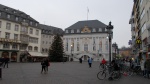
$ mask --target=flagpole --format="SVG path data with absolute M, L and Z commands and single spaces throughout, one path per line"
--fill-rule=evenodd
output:
M 88 21 L 88 16 L 89 10 L 87 6 L 87 8 L 87 19 Z

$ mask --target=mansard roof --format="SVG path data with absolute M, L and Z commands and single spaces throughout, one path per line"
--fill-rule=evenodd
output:
M 65 32 L 65 34 L 70 34 L 70 33 L 72 34 L 85 33 L 93 33 L 106 32 L 105 29 L 106 31 L 106 26 L 108 26 L 103 23 L 97 20 L 86 20 L 84 21 L 79 21 L 76 23 L 65 29 L 66 32 L 67 30 L 68 33 Z M 71 32 L 72 29 L 74 32 L 75 33 L 71 33 Z M 99 31 L 100 27 L 102 30 L 103 31 Z M 87 31 L 89 32 L 84 32 L 84 30 Z M 96 31 L 92 32 L 94 28 L 94 30 Z M 81 32 L 76 32 L 79 30 Z
M 55 27 L 42 24 L 39 24 L 40 29 L 42 30 L 42 34 L 59 34 L 63 35 L 63 30 L 60 28 Z
M 1 4 L 0 5 L 0 12 L 1 14 L 0 19 L 3 19 L 15 22 L 19 23 L 23 22 L 24 18 L 26 21 L 24 21 L 30 25 L 30 23 L 31 21 L 33 25 L 30 26 L 35 26 L 36 23 L 40 23 L 25 13 L 21 11 L 8 7 Z M 10 18 L 7 18 L 8 13 L 10 16 Z M 16 21 L 16 17 L 18 17 L 18 21 Z
M 106 28 L 104 27 L 108 26 L 103 23 L 97 20 L 87 20 L 83 21 L 79 21 L 71 26 L 65 29 L 80 29 L 84 27 L 85 26 L 87 26 L 93 28 Z

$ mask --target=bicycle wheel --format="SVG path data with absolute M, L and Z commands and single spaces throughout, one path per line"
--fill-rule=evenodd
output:
M 121 73 L 118 71 L 113 71 L 111 75 L 111 77 L 115 80 L 117 80 L 121 78 Z
M 101 71 L 97 74 L 97 78 L 100 80 L 103 80 L 106 76 L 106 72 L 105 71 Z

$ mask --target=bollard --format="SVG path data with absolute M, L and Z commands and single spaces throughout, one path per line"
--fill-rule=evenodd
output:
M 2 79 L 2 68 L 0 66 L 0 79 Z

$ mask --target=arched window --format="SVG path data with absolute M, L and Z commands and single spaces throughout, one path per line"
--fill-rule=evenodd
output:
M 38 47 L 34 47 L 34 51 L 38 51 Z
M 28 50 L 31 51 L 32 51 L 32 46 L 28 46 Z

